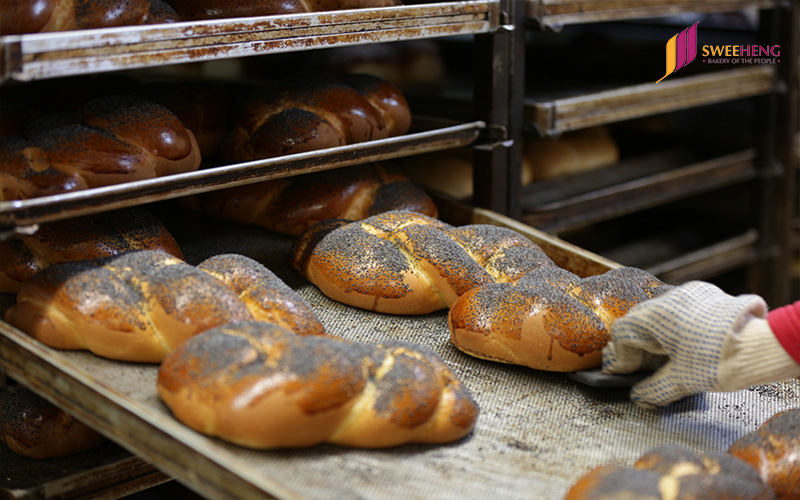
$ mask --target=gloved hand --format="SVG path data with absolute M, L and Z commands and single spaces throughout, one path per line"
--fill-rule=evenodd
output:
M 695 281 L 676 287 L 660 297 L 639 304 L 612 325 L 610 342 L 603 351 L 602 369 L 608 373 L 629 373 L 642 369 L 659 368 L 653 375 L 635 385 L 631 392 L 631 399 L 641 406 L 649 408 L 668 404 L 689 395 L 709 391 L 735 391 L 754 385 L 786 379 L 797 365 L 776 340 L 766 320 L 767 306 L 761 297 L 754 295 L 731 296 L 709 283 Z

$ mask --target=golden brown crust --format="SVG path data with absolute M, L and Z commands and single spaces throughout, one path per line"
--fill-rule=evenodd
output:
M 622 316 L 635 305 L 670 288 L 648 273 L 634 268 L 623 268 L 612 270 L 600 275 L 582 279 L 568 271 L 552 266 L 544 266 L 526 274 L 519 280 L 509 283 L 497 283 L 478 287 L 462 295 L 450 308 L 448 319 L 453 344 L 462 351 L 476 357 L 525 366 L 540 370 L 564 372 L 580 370 L 599 366 L 602 357 L 601 350 L 608 343 L 610 327 L 614 320 Z
M 374 311 L 395 314 L 424 314 L 449 307 L 459 296 L 482 284 L 516 279 L 523 269 L 554 265 L 536 245 L 508 229 L 485 225 L 478 225 L 455 228 L 433 218 L 407 211 L 390 211 L 350 224 L 330 224 L 321 229 L 309 228 L 310 235 L 303 235 L 294 251 L 293 265 L 326 295 L 339 302 Z
M 352 447 L 381 448 L 410 443 L 444 443 L 463 438 L 472 430 L 479 410 L 467 391 L 437 355 L 422 347 L 400 342 L 373 344 L 353 342 L 333 337 L 299 337 L 274 325 L 262 323 L 241 323 L 216 328 L 192 339 L 168 356 L 159 369 L 158 393 L 178 419 L 193 429 L 244 446 L 263 449 L 312 446 L 324 442 Z
M 6 321 L 47 345 L 61 349 L 87 349 L 100 356 L 127 361 L 160 362 L 166 354 L 189 338 L 201 332 L 226 323 L 287 315 L 284 325 L 301 327 L 300 334 L 323 334 L 324 329 L 305 302 L 290 289 L 275 290 L 269 286 L 278 278 L 270 279 L 271 272 L 251 259 L 236 255 L 217 256 L 195 267 L 162 252 L 143 250 L 92 261 L 66 262 L 49 267 L 24 284 L 17 295 L 17 303 L 6 312 Z
M 3 200 L 30 198 L 88 188 L 97 187 L 195 170 L 201 162 L 199 150 L 193 133 L 184 126 L 177 117 L 166 108 L 144 98 L 130 95 L 114 95 L 93 99 L 71 114 L 57 114 L 44 117 L 28 126 L 25 137 L 8 136 L 0 140 L 0 194 Z
M 23 282 L 29 279 L 37 272 L 50 265 L 64 261 L 91 260 L 135 250 L 158 250 L 183 259 L 182 252 L 174 238 L 158 219 L 144 210 L 132 208 L 44 224 L 33 235 L 22 235 L 17 238 L 0 242 L 0 293 L 16 293 Z
M 604 465 L 590 471 L 576 481 L 565 495 L 564 500 L 616 500 L 625 498 L 660 500 L 771 500 L 775 498 L 769 488 L 747 464 L 729 455 L 717 453 L 701 454 L 673 446 L 662 446 L 651 450 L 640 457 L 632 467 Z
M 177 22 L 180 18 L 168 3 L 162 0 L 3 0 L 3 8 L 0 12 L 0 35 L 4 35 L 73 30 L 115 27 L 119 26 Z
M 91 449 L 105 440 L 103 436 L 55 406 L 18 384 L 0 389 L 0 441 L 4 442 L 13 452 L 19 455 L 40 460 L 69 456 Z
M 410 124 L 410 112 L 407 103 L 398 89 L 379 79 L 365 75 L 350 78 L 354 86 L 345 83 L 344 79 L 317 73 L 301 73 L 284 78 L 277 89 L 265 89 L 244 93 L 233 108 L 231 132 L 222 145 L 222 156 L 229 162 L 242 162 L 304 152 L 379 139 L 406 133 Z
M 619 148 L 606 127 L 593 127 L 564 133 L 559 139 L 547 138 L 541 138 L 531 139 L 524 142 L 522 176 L 523 184 L 528 184 L 533 181 L 548 179 L 560 176 L 571 175 L 613 165 L 619 163 Z
M 180 199 L 181 204 L 226 220 L 254 224 L 283 234 L 298 235 L 312 225 L 323 220 L 338 219 L 358 220 L 390 210 L 409 210 L 433 217 L 438 216 L 438 210 L 431 197 L 389 165 L 375 163 L 268 181 L 229 189 L 220 190 Z
M 744 436 L 738 440 L 729 448 L 728 452 L 751 465 L 758 472 L 760 476 L 773 490 L 778 500 L 786 500 L 800 498 L 800 409 L 795 408 L 777 413 L 770 418 L 756 430 Z

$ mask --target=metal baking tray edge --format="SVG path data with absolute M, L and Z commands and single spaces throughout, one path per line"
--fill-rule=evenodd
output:
M 22 232 L 36 230 L 27 226 L 115 209 L 279 178 L 331 169 L 369 162 L 385 160 L 439 150 L 467 146 L 477 140 L 481 130 L 485 129 L 485 122 L 475 121 L 390 138 L 249 162 L 202 169 L 196 171 L 150 179 L 23 200 L 0 201 L 0 226 L 12 226 L 23 227 Z
M 469 0 L 418 5 L 245 18 L 240 18 L 18 35 L 0 36 L 0 81 L 11 78 L 22 81 L 71 75 L 139 68 L 147 66 L 173 64 L 338 46 L 490 32 L 498 26 L 499 0 Z

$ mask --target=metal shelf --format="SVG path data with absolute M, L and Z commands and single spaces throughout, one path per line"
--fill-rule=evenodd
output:
M 557 31 L 564 25 L 649 18 L 692 12 L 700 13 L 717 12 L 729 12 L 752 8 L 768 8 L 776 6 L 779 2 L 775 0 L 644 0 L 637 1 L 629 0 L 526 0 L 526 12 L 528 17 L 535 20 L 543 27 Z
M 606 175 L 598 176 L 591 172 L 566 179 L 539 182 L 523 189 L 521 202 L 523 213 L 521 220 L 534 227 L 550 232 L 560 232 L 616 217 L 740 182 L 755 179 L 758 173 L 755 164 L 756 154 L 752 149 L 693 164 L 672 168 L 674 161 L 670 156 L 654 155 L 606 169 Z M 602 178 L 606 185 L 598 186 L 597 181 Z M 642 176 L 643 169 L 652 171 Z
M 674 79 L 667 81 L 620 87 L 611 90 L 561 98 L 557 97 L 539 97 L 526 99 L 525 108 L 526 121 L 531 123 L 541 135 L 555 135 L 562 132 L 618 122 L 630 119 L 767 94 L 776 89 L 776 71 L 772 66 L 760 65 Z
M 330 47 L 491 32 L 498 27 L 499 0 L 470 0 L 419 5 L 275 16 L 218 20 L 5 36 L 0 38 L 0 80 L 13 79 L 22 81 L 183 63 Z
M 35 229 L 35 224 L 100 212 L 269 180 L 370 162 L 385 160 L 416 154 L 470 145 L 477 140 L 480 133 L 485 127 L 485 122 L 477 121 L 418 132 L 390 138 L 249 162 L 208 168 L 186 173 L 29 199 L 0 202 L 0 226 L 18 226 L 4 234 L 0 232 L 0 239 L 15 232 Z

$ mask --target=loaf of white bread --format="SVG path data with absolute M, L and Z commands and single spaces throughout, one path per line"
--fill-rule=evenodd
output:
M 192 338 L 168 355 L 158 370 L 158 394 L 179 421 L 198 431 L 242 446 L 260 449 L 307 447 L 322 443 L 364 448 L 384 448 L 410 443 L 445 443 L 457 440 L 470 433 L 477 419 L 478 407 L 467 390 L 438 356 L 424 347 L 396 341 L 377 344 L 353 342 L 330 336 L 300 336 L 272 324 L 247 322 L 217 327 Z
M 237 254 L 225 254 L 212 257 L 195 266 L 162 252 L 143 250 L 90 261 L 64 262 L 48 267 L 24 283 L 17 294 L 17 302 L 6 313 L 6 321 L 50 347 L 74 350 L 86 349 L 100 356 L 118 360 L 158 363 L 173 349 L 194 335 L 214 327 L 236 321 L 264 321 L 285 327 L 301 335 L 323 335 L 325 330 L 305 301 L 268 269 L 252 259 Z
M 330 220 L 314 225 L 304 232 L 297 241 L 292 252 L 292 266 L 328 296 L 337 301 L 360 308 L 384 313 L 412 315 L 429 313 L 449 307 L 460 296 L 471 289 L 486 283 L 514 281 L 533 268 L 555 265 L 538 246 L 512 230 L 490 225 L 473 225 L 454 227 L 431 217 L 409 211 L 390 211 L 359 221 Z
M 129 208 L 104 213 L 42 224 L 34 234 L 20 235 L 11 239 L 0 241 L 0 293 L 16 293 L 23 282 L 28 280 L 39 271 L 53 264 L 66 261 L 90 260 L 136 250 L 158 250 L 183 259 L 183 254 L 176 240 L 158 218 L 143 209 Z
M 582 173 L 614 165 L 619 162 L 619 148 L 606 127 L 593 127 L 564 133 L 558 138 L 543 137 L 539 138 L 526 138 L 523 144 L 520 184 L 525 187 L 533 182 Z M 467 199 L 473 194 L 473 161 L 471 148 L 463 148 L 407 157 L 402 160 L 403 169 L 412 181 L 447 194 L 457 199 Z
M 412 183 L 397 167 L 387 163 L 366 164 L 295 176 L 209 192 L 179 199 L 179 204 L 214 216 L 224 220 L 252 224 L 283 234 L 297 235 L 315 223 L 330 219 L 360 220 L 389 210 L 408 210 L 434 217 L 438 216 L 438 209 L 430 195 L 421 188 Z
M 42 460 L 70 456 L 93 448 L 106 440 L 103 436 L 38 395 L 18 384 L 12 384 L 0 389 L 0 439 L 11 451 L 20 456 Z

